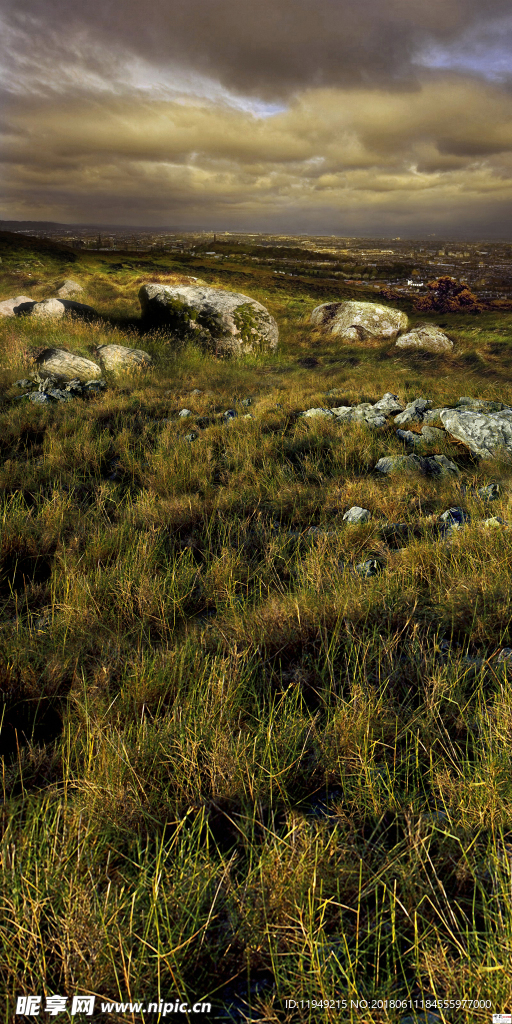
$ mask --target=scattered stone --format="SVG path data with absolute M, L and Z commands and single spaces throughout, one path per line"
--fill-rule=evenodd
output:
M 248 398 L 242 399 L 243 400 L 241 402 L 242 406 L 247 407 L 251 405 L 252 404 L 252 400 L 249 396 Z
M 461 525 L 470 522 L 470 515 L 463 509 L 459 507 L 451 507 L 438 517 L 442 523 L 451 524 L 457 524 Z
M 333 418 L 333 411 L 326 408 L 312 408 L 304 412 L 300 413 L 299 412 L 299 416 L 305 418 L 328 417 Z
M 113 372 L 143 368 L 151 366 L 153 362 L 152 358 L 148 353 L 143 350 L 130 348 L 125 346 L 115 345 L 103 345 L 98 347 L 96 351 L 101 367 L 104 372 Z
M 374 405 L 374 409 L 387 415 L 388 415 L 394 412 L 400 412 L 404 410 L 404 406 L 403 405 L 395 394 L 388 392 Z
M 365 523 L 371 519 L 371 512 L 368 510 L 357 506 L 353 506 L 343 515 L 343 521 L 350 523 Z
M 80 283 L 72 279 L 66 279 L 58 289 L 56 294 L 58 298 L 68 298 L 73 295 L 83 293 L 84 289 L 80 284 Z
M 237 418 L 238 415 L 235 409 L 229 409 L 224 412 L 223 417 L 226 422 L 231 420 L 235 418 Z
M 375 559 L 369 559 L 356 565 L 355 570 L 361 577 L 371 577 L 377 575 L 383 568 L 381 564 Z
M 100 367 L 92 361 L 74 354 L 63 348 L 47 348 L 35 360 L 40 378 L 53 377 L 68 381 L 78 378 L 82 381 L 89 381 L 93 379 L 100 379 L 102 372 Z
M 243 355 L 249 353 L 275 351 L 278 346 L 278 329 L 276 321 L 262 304 L 246 295 L 209 287 L 185 286 L 172 287 L 155 283 L 149 283 L 142 286 L 139 292 L 143 321 L 154 326 L 167 326 L 178 340 L 195 340 L 203 347 L 220 355 Z
M 414 432 L 401 430 L 400 429 L 396 431 L 396 435 L 405 443 L 411 445 L 419 445 L 425 442 L 425 438 L 418 434 Z
M 504 403 L 498 401 L 494 401 L 478 399 L 463 396 L 459 398 L 456 404 L 456 408 L 461 408 L 468 411 L 489 413 L 502 411 L 508 408 Z
M 192 396 L 197 396 L 201 394 L 202 394 L 202 392 L 201 390 L 196 388 L 191 393 Z
M 318 306 L 313 310 L 310 320 L 314 326 L 324 328 L 344 341 L 357 342 L 369 340 L 376 340 L 395 339 L 399 333 L 407 329 L 408 321 L 406 314 L 396 309 L 373 303 L 356 301 L 344 301 L 346 302 L 325 303 Z
M 393 418 L 396 425 L 401 426 L 409 422 L 423 423 L 425 413 L 433 403 L 429 400 L 422 398 L 414 400 L 407 405 L 403 411 Z
M 184 408 L 183 409 L 179 411 L 178 416 L 181 418 L 186 418 L 193 415 L 191 411 L 191 410 Z
M 441 441 L 446 438 L 446 433 L 444 430 L 427 425 L 423 425 L 421 429 L 421 434 L 426 441 L 433 441 L 431 442 Z
M 452 462 L 444 456 L 438 455 L 422 457 L 413 454 L 409 455 L 395 457 L 391 456 L 381 458 L 374 468 L 380 472 L 388 474 L 398 471 L 420 472 L 424 475 L 433 476 L 444 476 L 459 473 L 458 467 Z
M 5 317 L 13 317 L 18 314 L 18 307 L 34 301 L 29 297 L 21 295 L 16 297 L 4 300 L 0 302 L 0 316 Z
M 77 397 L 89 397 L 100 392 L 106 388 L 106 383 L 102 380 L 81 381 L 78 377 L 67 382 L 62 379 L 52 375 L 44 376 L 36 373 L 33 378 L 27 381 L 15 382 L 19 385 L 34 387 L 38 389 L 20 396 L 17 400 L 28 398 L 33 404 L 47 404 L 53 401 L 68 402 Z
M 489 501 L 497 500 L 501 494 L 501 489 L 499 485 L 494 483 L 482 487 L 477 490 L 477 494 L 481 499 Z
M 493 516 L 483 521 L 483 526 L 487 528 L 496 528 L 503 525 L 510 525 L 502 518 L 498 516 Z
M 467 445 L 473 453 L 486 457 L 491 457 L 496 454 L 499 448 L 504 448 L 507 452 L 512 453 L 512 408 L 508 407 L 502 410 L 485 414 L 471 411 L 467 409 L 444 409 L 441 414 L 441 419 L 447 431 L 453 436 Z
M 86 320 L 97 319 L 98 315 L 92 307 L 84 304 L 65 299 L 48 298 L 39 302 L 35 302 L 31 300 L 18 306 L 16 311 L 16 315 L 20 315 L 29 316 L 34 319 L 51 320 L 62 319 L 67 313 L 73 317 Z
M 195 432 L 190 432 L 189 434 L 185 435 L 185 440 L 188 442 L 192 442 L 198 438 L 198 434 Z
M 398 338 L 395 347 L 406 349 L 419 349 L 430 352 L 439 353 L 453 350 L 453 342 L 435 325 L 426 324 L 412 329 L 411 331 Z

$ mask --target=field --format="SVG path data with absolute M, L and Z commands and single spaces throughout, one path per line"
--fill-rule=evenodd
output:
M 61 1020 L 91 1019 L 68 1014 L 74 994 L 96 995 L 94 1021 L 156 1021 L 160 1014 L 101 1008 L 102 1003 L 198 1002 L 212 1004 L 199 1019 L 238 1022 L 369 1022 L 428 1021 L 419 1009 L 430 1001 L 430 1022 L 486 1022 L 512 1006 L 512 670 L 492 656 L 511 643 L 512 532 L 477 527 L 486 514 L 512 520 L 512 461 L 479 459 L 448 439 L 427 452 L 445 454 L 461 467 L 461 481 L 381 476 L 372 470 L 380 456 L 404 452 L 392 426 L 383 432 L 297 416 L 310 407 L 376 401 L 388 390 L 407 400 L 422 396 L 447 406 L 463 395 L 512 402 L 512 313 L 432 316 L 456 342 L 450 355 L 407 354 L 389 343 L 346 345 L 309 327 L 309 314 L 319 302 L 368 294 L 337 286 L 274 277 L 263 269 L 151 255 L 82 253 L 12 243 L 2 248 L 0 299 L 23 293 L 46 298 L 66 276 L 82 282 L 86 301 L 105 316 L 100 325 L 65 321 L 52 326 L 17 318 L 0 321 L 0 667 L 1 777 L 0 988 L 5 1022 L 13 1021 L 19 995 L 68 996 Z M 274 356 L 218 361 L 190 346 L 177 347 L 164 332 L 141 335 L 137 294 L 142 282 L 185 280 L 189 274 L 263 301 L 280 325 L 280 348 Z M 32 355 L 53 344 L 91 358 L 95 346 L 107 342 L 142 348 L 154 357 L 154 369 L 109 382 L 105 394 L 48 408 L 14 400 Z M 434 530 L 436 516 L 455 504 L 467 509 L 473 521 L 448 544 Z M 499 483 L 501 497 L 488 509 L 467 486 Z M 406 542 L 385 542 L 383 519 L 410 524 Z M 364 525 L 342 525 L 342 515 L 354 504 L 371 510 L 373 519 Z M 383 570 L 365 579 L 349 568 L 374 556 Z M 335 536 L 307 535 L 311 525 L 337 532 Z M 240 414 L 227 424 L 220 415 L 229 408 Z

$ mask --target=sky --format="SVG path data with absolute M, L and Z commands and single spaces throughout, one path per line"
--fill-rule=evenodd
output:
M 508 0 L 153 0 L 4 0 L 0 17 L 0 218 L 196 230 L 423 238 L 510 238 L 512 218 L 512 12 Z

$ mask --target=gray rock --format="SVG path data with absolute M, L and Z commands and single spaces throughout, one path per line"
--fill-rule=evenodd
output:
M 91 360 L 78 356 L 65 349 L 55 348 L 47 348 L 34 360 L 41 378 L 52 377 L 66 381 L 70 381 L 76 378 L 82 381 L 88 381 L 101 378 L 101 368 Z
M 68 298 L 73 295 L 79 294 L 84 292 L 84 290 L 80 283 L 72 279 L 67 279 L 59 286 L 56 294 L 58 298 Z
M 178 414 L 179 418 L 186 418 L 193 415 L 191 411 L 191 410 L 185 408 L 181 410 L 180 410 Z
M 440 407 L 432 409 L 426 409 L 423 413 L 423 424 L 430 425 L 437 421 L 441 422 L 441 414 L 445 409 L 447 407 Z
M 502 411 L 508 408 L 503 402 L 478 399 L 463 396 L 458 399 L 456 404 L 456 408 L 461 408 L 468 411 L 485 413 Z
M 224 412 L 223 416 L 226 422 L 232 420 L 238 416 L 238 415 L 235 409 L 229 409 Z
M 428 400 L 423 398 L 419 398 L 414 400 L 407 405 L 403 411 L 394 417 L 394 421 L 397 426 L 401 426 L 409 422 L 423 423 L 425 413 L 432 404 L 432 400 Z
M 142 286 L 139 292 L 143 320 L 152 325 L 168 326 L 175 338 L 183 340 L 194 339 L 203 347 L 220 355 L 233 355 L 238 356 L 250 353 L 275 351 L 278 346 L 278 329 L 276 321 L 262 304 L 246 295 L 209 287 L 185 286 L 172 287 L 155 283 L 149 283 Z
M 252 404 L 252 400 L 249 396 L 248 398 L 242 399 L 243 400 L 241 402 L 242 406 L 247 407 L 251 405 Z
M 34 302 L 31 300 L 27 303 L 22 304 L 17 307 L 16 315 L 25 315 L 35 319 L 50 320 L 56 320 L 61 319 L 67 314 L 75 318 L 89 320 L 99 317 L 94 309 L 87 305 L 65 299 L 49 298 L 39 302 Z
M 395 472 L 419 472 L 424 475 L 431 476 L 445 476 L 459 473 L 458 467 L 444 456 L 436 455 L 423 457 L 412 454 L 408 455 L 395 457 L 390 456 L 381 458 L 376 464 L 375 469 L 383 473 L 387 474 Z
M 343 516 L 343 521 L 350 523 L 365 523 L 371 519 L 371 513 L 369 510 L 356 506 L 352 506 Z
M 428 425 L 424 425 L 421 429 L 421 434 L 426 441 L 440 441 L 446 438 L 446 433 L 444 430 L 434 427 Z
M 143 369 L 152 365 L 153 361 L 151 356 L 143 350 L 130 348 L 125 346 L 115 345 L 102 345 L 97 348 L 96 352 L 103 371 L 116 373 L 121 371 Z
M 0 317 L 14 317 L 17 313 L 17 308 L 21 305 L 25 305 L 34 301 L 30 297 L 19 295 L 19 296 L 1 301 L 0 302 Z
M 487 519 L 483 521 L 482 525 L 487 528 L 497 528 L 501 526 L 509 526 L 510 524 L 502 518 L 498 516 L 494 516 Z
M 422 444 L 426 439 L 420 435 L 411 431 L 405 431 L 400 429 L 396 431 L 396 435 L 404 442 L 409 445 L 413 445 L 417 446 Z
M 470 517 L 469 513 L 460 507 L 451 507 L 440 515 L 439 519 L 442 523 L 451 524 L 457 523 L 457 524 L 462 525 L 470 522 Z
M 452 435 L 467 445 L 471 451 L 484 457 L 493 457 L 501 446 L 508 452 L 512 454 L 512 408 L 506 408 L 501 411 L 486 413 L 477 413 L 464 409 L 446 409 L 441 414 L 441 419 L 447 431 Z
M 375 559 L 369 559 L 356 565 L 355 570 L 361 577 L 371 577 L 377 575 L 382 569 L 382 565 Z
M 453 342 L 435 325 L 426 324 L 412 329 L 411 331 L 398 338 L 395 346 L 404 349 L 418 349 L 435 353 L 440 353 L 453 350 Z
M 486 485 L 478 489 L 477 492 L 478 496 L 483 500 L 491 501 L 496 500 L 500 497 L 501 493 L 501 489 L 499 485 L 495 483 Z
M 106 383 L 101 380 L 91 380 L 83 382 L 78 378 L 72 379 L 66 383 L 63 379 L 52 376 L 42 376 L 36 373 L 31 380 L 16 383 L 31 386 L 38 390 L 21 395 L 17 400 L 25 398 L 36 404 L 46 404 L 57 401 L 62 402 L 68 402 L 77 397 L 87 397 L 99 393 L 106 388 Z
M 372 407 L 386 415 L 388 415 L 394 412 L 400 412 L 404 410 L 404 406 L 403 405 L 395 394 L 388 392 Z
M 303 418 L 312 418 L 323 417 L 332 418 L 335 412 L 325 408 L 312 408 L 304 412 L 298 414 Z
M 407 329 L 408 321 L 407 315 L 399 310 L 373 303 L 356 301 L 350 301 L 335 303 L 325 303 L 318 306 L 313 310 L 310 320 L 314 326 L 323 328 L 345 341 L 356 342 L 371 340 L 395 339 L 400 332 Z
M 185 435 L 185 440 L 190 443 L 197 439 L 199 435 L 195 432 L 190 432 L 189 434 Z

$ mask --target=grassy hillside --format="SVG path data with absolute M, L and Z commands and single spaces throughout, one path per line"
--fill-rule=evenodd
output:
M 448 439 L 424 449 L 456 460 L 461 481 L 381 477 L 372 470 L 380 456 L 404 452 L 395 432 L 298 418 L 305 408 L 378 400 L 388 390 L 407 400 L 424 396 L 443 406 L 465 395 L 511 402 L 511 314 L 432 317 L 456 342 L 446 357 L 399 351 L 391 343 L 347 345 L 311 329 L 308 316 L 317 303 L 366 293 L 332 284 L 275 278 L 262 268 L 195 257 L 89 253 L 62 255 L 24 244 L 25 266 L 2 250 L 0 299 L 19 294 L 48 297 L 65 276 L 77 279 L 104 320 L 98 324 L 0 321 L 0 707 L 3 790 L 0 901 L 0 988 L 5 1021 L 14 1020 L 15 996 L 28 993 L 96 996 L 95 1021 L 156 1020 L 159 1014 L 101 1008 L 103 1002 L 204 1001 L 212 1005 L 202 1019 L 273 1022 L 396 1022 L 427 1000 L 467 1001 L 465 1006 L 436 1010 L 442 1022 L 483 1022 L 512 1003 L 512 754 L 512 671 L 491 656 L 511 643 L 512 533 L 475 526 L 486 514 L 512 520 L 512 466 L 508 460 L 482 460 Z M 185 281 L 191 276 L 251 295 L 266 304 L 280 324 L 280 348 L 274 356 L 218 361 L 159 332 L 142 334 L 137 291 L 144 280 Z M 14 400 L 34 354 L 53 344 L 90 358 L 104 342 L 143 348 L 154 357 L 154 369 L 109 383 L 105 394 L 48 408 Z M 434 530 L 435 516 L 456 504 L 470 511 L 473 523 L 446 545 Z M 459 487 L 497 482 L 502 492 L 490 511 Z M 357 527 L 341 524 L 343 513 L 354 504 L 371 510 L 373 520 Z M 360 578 L 350 568 L 372 556 L 383 566 L 377 577 Z M 400 540 L 386 539 L 383 520 L 408 524 Z M 311 525 L 336 531 L 336 536 L 307 535 Z M 240 416 L 225 424 L 221 414 L 232 407 Z

